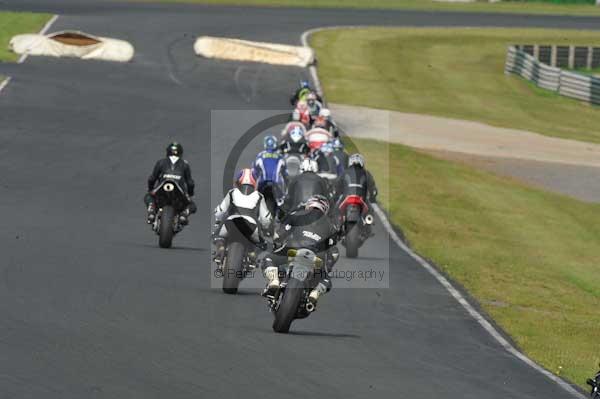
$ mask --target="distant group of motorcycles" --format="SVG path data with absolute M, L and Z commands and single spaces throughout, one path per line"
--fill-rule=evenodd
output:
M 259 266 L 268 283 L 263 293 L 274 316 L 273 329 L 278 332 L 288 332 L 293 320 L 307 317 L 316 310 L 318 299 L 332 288 L 329 274 L 339 257 L 338 242 L 345 246 L 347 258 L 357 258 L 359 249 L 372 233 L 373 218 L 370 212 L 370 204 L 376 202 L 377 190 L 371 174 L 366 170 L 362 154 L 347 154 L 329 110 L 323 107 L 321 98 L 304 80 L 290 100 L 294 108 L 289 121 L 277 137 L 270 135 L 264 138 L 264 150 L 259 153 L 251 167 L 240 170 L 234 180 L 234 186 L 215 210 L 215 224 L 213 228 L 214 260 L 222 277 L 223 291 L 229 294 L 237 293 L 240 282 Z M 181 158 L 184 149 L 177 142 L 167 146 L 167 158 L 158 161 L 148 181 L 148 193 L 145 198 L 148 212 L 148 222 L 159 237 L 159 246 L 167 248 L 171 246 L 173 236 L 187 224 L 189 215 L 197 211 L 193 200 L 194 184 L 187 162 Z

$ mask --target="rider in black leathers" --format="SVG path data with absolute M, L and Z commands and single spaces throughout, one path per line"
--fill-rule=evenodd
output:
M 273 252 L 262 254 L 261 267 L 268 282 L 264 295 L 273 294 L 279 287 L 280 266 L 287 264 L 288 260 L 287 254 L 289 249 L 297 249 L 306 248 L 316 253 L 325 263 L 325 267 L 314 275 L 313 287 L 308 299 L 315 305 L 321 295 L 331 290 L 331 282 L 328 275 L 339 256 L 336 245 L 339 235 L 339 229 L 334 219 L 329 217 L 329 200 L 323 196 L 317 195 L 310 198 L 305 205 L 289 213 L 282 221 L 273 238 Z
M 364 166 L 364 158 L 359 154 L 354 154 L 349 157 L 348 166 L 338 181 L 338 191 L 341 195 L 340 201 L 350 195 L 359 195 L 366 201 L 370 203 L 376 202 L 377 194 L 377 189 L 372 175 Z
M 295 209 L 302 204 L 306 203 L 308 199 L 315 195 L 321 195 L 331 200 L 330 196 L 331 190 L 327 181 L 317 174 L 318 168 L 316 162 L 311 159 L 304 159 L 300 168 L 302 173 L 292 179 L 287 188 L 287 192 L 285 198 L 284 203 L 280 209 L 280 216 Z
M 148 194 L 144 197 L 144 201 L 147 207 L 148 217 L 147 222 L 152 224 L 156 216 L 156 208 L 152 192 L 164 179 L 171 179 L 177 181 L 187 195 L 189 203 L 187 210 L 180 216 L 182 224 L 187 224 L 187 216 L 196 212 L 196 206 L 191 197 L 194 195 L 194 191 L 195 185 L 191 175 L 191 170 L 187 161 L 181 158 L 183 151 L 182 145 L 174 141 L 166 148 L 166 157 L 157 161 L 147 183 L 148 190 Z

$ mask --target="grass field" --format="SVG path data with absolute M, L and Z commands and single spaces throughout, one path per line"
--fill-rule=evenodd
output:
M 368 168 L 373 172 L 381 191 L 381 203 L 386 204 L 393 223 L 401 227 L 416 250 L 432 260 L 477 299 L 485 311 L 507 331 L 527 354 L 553 372 L 565 377 L 584 387 L 585 379 L 595 373 L 600 357 L 600 240 L 600 205 L 586 204 L 570 198 L 531 188 L 512 180 L 419 153 L 404 146 L 367 140 L 354 140 L 356 147 L 365 155 Z M 389 150 L 389 157 L 381 155 Z
M 12 36 L 22 33 L 37 33 L 52 16 L 45 14 L 6 12 L 0 12 L 0 61 L 16 61 L 18 56 L 8 50 L 8 43 Z
M 333 102 L 479 121 L 497 126 L 529 130 L 546 135 L 600 143 L 600 107 L 593 107 L 539 88 L 517 76 L 505 76 L 503 72 L 507 45 L 517 43 L 562 43 L 600 45 L 600 32 L 564 30 L 472 28 L 366 28 L 321 31 L 312 36 L 311 45 L 316 49 L 319 62 L 319 70 L 328 100 Z
M 397 9 L 439 11 L 488 12 L 515 13 L 570 15 L 593 16 L 600 16 L 600 8 L 593 5 L 571 4 L 556 4 L 545 2 L 533 2 L 507 1 L 491 3 L 484 1 L 478 1 L 470 3 L 452 3 L 428 0 L 132 0 L 136 1 L 145 1 L 223 5 L 262 6 L 306 7 L 317 8 L 347 8 L 370 9 Z

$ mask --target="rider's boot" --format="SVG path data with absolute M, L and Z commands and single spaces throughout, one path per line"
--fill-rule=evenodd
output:
M 327 288 L 323 283 L 319 282 L 315 288 L 311 291 L 308 297 L 309 302 L 313 305 L 313 309 L 316 308 L 317 303 L 320 297 L 327 292 Z
M 220 237 L 216 237 L 213 241 L 215 245 L 215 250 L 213 260 L 218 266 L 221 266 L 223 262 L 225 254 L 225 248 L 226 248 L 224 239 Z
M 190 215 L 190 211 L 189 208 L 187 208 L 179 214 L 179 223 L 183 226 L 187 225 L 189 222 L 188 216 Z
M 280 287 L 280 283 L 278 273 L 279 271 L 277 266 L 269 266 L 264 269 L 264 275 L 267 281 L 267 285 L 263 293 L 264 296 L 271 296 L 275 294 Z

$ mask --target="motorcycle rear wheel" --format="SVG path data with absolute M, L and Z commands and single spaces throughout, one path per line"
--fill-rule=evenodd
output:
M 291 278 L 288 282 L 279 306 L 275 314 L 275 318 L 272 327 L 275 332 L 282 333 L 288 333 L 296 314 L 304 291 L 304 282 Z
M 243 277 L 243 260 L 245 248 L 242 243 L 233 241 L 228 245 L 227 254 L 223 271 L 223 291 L 228 294 L 237 294 L 239 285 Z
M 162 210 L 160 217 L 159 240 L 159 246 L 162 248 L 169 248 L 172 246 L 172 242 L 174 234 L 174 221 L 176 214 L 175 209 L 171 206 L 165 206 Z
M 349 223 L 346 228 L 347 230 L 345 239 L 346 253 L 346 258 L 358 258 L 358 252 L 360 245 L 360 226 L 356 223 Z

